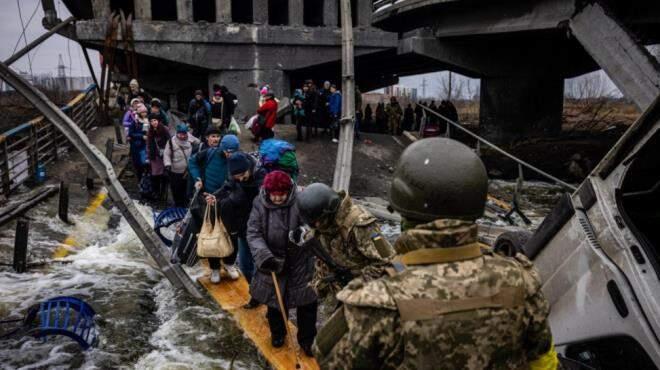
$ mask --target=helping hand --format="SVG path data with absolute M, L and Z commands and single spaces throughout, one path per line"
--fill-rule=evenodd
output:
M 301 226 L 289 232 L 289 240 L 294 244 L 301 247 L 312 238 L 314 234 L 312 230 L 305 226 Z

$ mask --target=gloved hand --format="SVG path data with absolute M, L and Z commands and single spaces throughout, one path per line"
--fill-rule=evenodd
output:
M 289 240 L 294 244 L 301 247 L 315 235 L 312 230 L 305 226 L 301 226 L 289 232 Z
M 346 268 L 340 268 L 335 271 L 335 275 L 336 281 L 338 281 L 340 285 L 344 286 L 348 284 L 351 280 L 353 280 L 354 276 L 350 269 Z
M 271 272 L 279 273 L 283 270 L 284 264 L 284 260 L 280 258 L 274 257 L 272 257 L 268 259 L 262 264 L 261 269 Z

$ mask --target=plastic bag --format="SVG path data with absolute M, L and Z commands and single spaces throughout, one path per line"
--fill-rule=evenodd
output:
M 197 246 L 197 255 L 202 258 L 216 257 L 221 258 L 226 257 L 232 254 L 234 248 L 228 233 L 217 213 L 217 207 L 207 205 L 204 216 L 204 222 L 198 235 Z M 215 221 L 214 225 L 211 219 L 210 208 L 214 208 Z
M 228 130 L 231 133 L 235 135 L 240 136 L 241 132 L 240 127 L 238 123 L 234 117 L 231 117 L 231 119 Z

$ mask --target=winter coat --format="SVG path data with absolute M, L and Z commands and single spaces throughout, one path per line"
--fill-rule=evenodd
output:
M 271 129 L 275 126 L 277 115 L 278 103 L 273 99 L 267 99 L 261 107 L 260 106 L 256 112 L 264 117 L 264 127 Z
M 287 308 L 292 308 L 309 304 L 317 300 L 317 296 L 310 284 L 314 273 L 314 258 L 309 248 L 301 248 L 290 243 L 288 233 L 303 224 L 295 201 L 296 195 L 295 185 L 286 202 L 282 205 L 277 206 L 271 203 L 263 189 L 255 199 L 248 223 L 247 239 L 257 270 L 250 284 L 250 293 L 252 298 L 273 308 L 278 308 L 278 305 L 271 273 L 261 269 L 265 261 L 273 257 L 284 258 L 284 269 L 276 275 L 284 303 Z
M 147 137 L 148 158 L 151 160 L 158 158 L 162 158 L 161 151 L 164 151 L 166 145 L 170 137 L 168 129 L 160 122 L 156 128 L 151 127 L 150 125 Z
M 340 91 L 336 91 L 330 96 L 329 101 L 329 111 L 330 115 L 336 118 L 340 117 L 341 113 L 342 97 Z
M 193 146 L 200 144 L 200 140 L 189 134 L 185 141 L 179 139 L 176 135 L 168 140 L 164 152 L 164 167 L 171 167 L 171 171 L 174 173 L 181 174 L 185 172 L 188 166 L 188 160 L 191 158 L 193 150 Z
M 130 139 L 130 153 L 137 153 L 146 149 L 146 142 L 144 137 L 147 133 L 143 129 L 143 123 L 138 120 L 133 120 L 131 124 L 128 128 L 128 135 L 127 135 Z
M 303 106 L 307 117 L 314 118 L 317 113 L 317 109 L 319 108 L 319 104 L 320 96 L 316 91 L 308 90 L 304 95 L 304 102 Z
M 190 157 L 188 165 L 188 170 L 194 182 L 201 177 L 204 187 L 203 192 L 213 193 L 219 189 L 224 183 L 228 175 L 227 159 L 222 151 L 217 147 L 213 147 L 202 150 Z
M 202 99 L 202 103 L 199 107 L 197 101 L 194 97 L 189 103 L 188 112 L 188 122 L 199 124 L 203 122 L 201 121 L 207 122 L 210 120 L 211 110 L 211 105 L 206 99 Z
M 266 174 L 265 170 L 257 165 L 257 160 L 251 156 L 247 155 L 252 163 L 250 169 L 251 175 L 250 179 L 244 182 L 240 182 L 235 180 L 230 176 L 222 187 L 214 193 L 220 204 L 221 215 L 224 223 L 227 229 L 232 235 L 236 234 L 239 237 L 246 239 L 248 221 L 252 208 L 253 202 L 259 193 L 261 185 Z
M 122 120 L 122 124 L 126 131 L 127 133 L 130 128 L 130 127 L 136 120 L 135 113 L 131 108 L 127 109 L 124 115 Z

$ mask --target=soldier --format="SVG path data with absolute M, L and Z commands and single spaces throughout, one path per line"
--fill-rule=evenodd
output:
M 498 255 L 478 244 L 475 220 L 483 214 L 487 193 L 487 175 L 481 160 L 464 144 L 444 138 L 431 138 L 418 141 L 407 148 L 399 160 L 390 191 L 391 206 L 402 214 L 402 232 L 394 247 L 398 254 L 389 276 L 367 282 L 355 279 L 336 296 L 344 304 L 328 321 L 316 338 L 315 353 L 322 368 L 335 369 L 377 368 L 420 369 L 440 368 L 445 369 L 556 369 L 558 361 L 548 323 L 549 305 L 542 293 L 539 276 L 528 259 L 520 254 L 513 258 Z
M 298 239 L 297 244 L 302 245 L 314 235 L 317 239 L 310 242 L 320 244 L 313 247 L 316 255 L 320 257 L 317 261 L 316 272 L 313 284 L 320 296 L 334 295 L 355 276 L 362 276 L 367 279 L 374 279 L 382 276 L 395 253 L 392 247 L 382 235 L 374 217 L 362 207 L 353 203 L 349 195 L 343 191 L 338 193 L 325 184 L 315 183 L 306 187 L 300 194 L 297 200 L 302 219 L 314 231 L 309 233 L 302 230 L 292 239 Z

